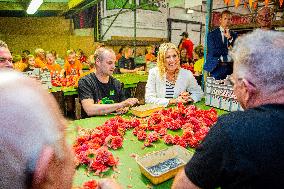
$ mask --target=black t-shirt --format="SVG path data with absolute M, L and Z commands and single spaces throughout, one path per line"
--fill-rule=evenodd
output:
M 196 185 L 202 188 L 214 188 L 218 187 L 225 188 L 234 188 L 238 189 L 245 188 L 284 188 L 284 105 L 265 105 L 256 108 L 247 110 L 243 112 L 234 112 L 220 117 L 216 125 L 212 128 L 203 142 L 197 149 L 193 157 L 188 163 L 185 168 L 185 172 L 188 178 Z
M 95 103 L 98 103 L 98 101 L 105 97 L 107 97 L 117 103 L 122 101 L 126 99 L 125 98 L 124 91 L 122 90 L 121 83 L 116 79 L 112 77 L 109 78 L 109 82 L 107 83 L 103 83 L 98 80 L 95 74 L 96 73 L 91 73 L 80 79 L 78 85 L 78 92 L 80 100 L 81 101 L 84 99 L 93 99 Z
M 126 59 L 123 55 L 119 60 L 118 62 L 119 68 L 123 68 L 126 69 L 131 70 L 135 69 L 136 66 L 133 58 L 130 58 Z

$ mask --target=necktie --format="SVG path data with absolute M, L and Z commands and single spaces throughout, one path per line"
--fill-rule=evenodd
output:
M 226 47 L 227 49 L 228 46 L 228 42 L 227 37 L 224 36 L 224 44 Z M 228 61 L 228 57 L 226 56 L 227 55 L 223 56 L 223 62 L 227 62 Z

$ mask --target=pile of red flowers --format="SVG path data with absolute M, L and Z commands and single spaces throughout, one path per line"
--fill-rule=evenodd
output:
M 77 166 L 82 165 L 87 165 L 90 170 L 95 172 L 96 175 L 106 171 L 111 167 L 115 167 L 118 163 L 118 159 L 116 159 L 108 149 L 109 148 L 115 150 L 121 148 L 123 144 L 123 138 L 125 131 L 134 128 L 133 133 L 139 140 L 144 141 L 144 146 L 148 147 L 153 145 L 153 143 L 161 139 L 167 144 L 172 145 L 179 145 L 185 147 L 190 147 L 195 148 L 204 138 L 207 134 L 210 128 L 217 120 L 217 114 L 216 110 L 212 108 L 209 110 L 201 110 L 192 105 L 188 106 L 185 106 L 179 103 L 177 107 L 162 110 L 153 114 L 148 118 L 141 120 L 134 118 L 130 119 L 130 120 L 117 116 L 107 121 L 102 125 L 94 129 L 81 129 L 77 138 L 73 146 L 73 149 L 75 153 L 76 163 Z M 168 129 L 171 130 L 175 130 L 182 129 L 182 136 L 166 134 Z
M 146 127 L 143 125 L 137 127 L 133 130 L 133 134 L 137 136 L 138 140 L 145 140 L 144 146 L 151 146 L 153 142 L 154 142 L 162 138 L 165 143 L 169 144 L 179 145 L 185 147 L 191 146 L 189 147 L 195 148 L 204 138 L 207 134 L 210 128 L 217 120 L 217 114 L 216 110 L 212 108 L 209 110 L 201 110 L 196 107 L 192 105 L 188 106 L 184 106 L 183 104 L 179 104 L 178 107 L 171 108 L 162 110 L 153 114 L 148 118 Z M 167 134 L 167 129 L 174 130 L 183 129 L 182 137 L 178 135 L 172 136 L 174 135 Z M 147 134 L 147 130 L 152 132 Z
M 78 84 L 78 78 L 79 80 L 78 76 L 73 76 L 74 75 L 70 76 L 65 77 L 67 78 L 56 77 L 52 77 L 52 82 L 51 80 L 52 85 L 56 87 L 60 87 L 63 86 L 61 87 L 77 86 Z
M 73 146 L 73 149 L 75 153 L 75 161 L 77 166 L 82 165 L 87 165 L 90 170 L 95 172 L 96 175 L 106 171 L 111 167 L 115 167 L 118 163 L 118 159 L 114 157 L 110 151 L 108 151 L 108 147 L 115 150 L 121 148 L 123 143 L 123 135 L 125 134 L 125 130 L 135 127 L 140 125 L 140 121 L 136 119 L 126 120 L 121 117 L 117 116 L 117 117 L 111 119 L 106 122 L 101 126 L 100 126 L 95 129 L 79 129 L 79 135 L 76 140 Z

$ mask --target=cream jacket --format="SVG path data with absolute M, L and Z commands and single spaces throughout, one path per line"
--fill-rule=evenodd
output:
M 164 76 L 161 80 L 157 67 L 150 69 L 148 79 L 146 86 L 145 100 L 147 104 L 148 103 L 157 104 L 167 106 L 170 100 L 170 99 L 165 98 L 166 88 L 166 76 Z M 200 101 L 203 95 L 203 92 L 194 77 L 191 71 L 181 68 L 178 74 L 177 80 L 175 84 L 174 91 L 174 98 L 177 98 L 181 93 L 186 91 L 190 93 L 191 93 L 191 97 L 194 101 L 195 102 Z

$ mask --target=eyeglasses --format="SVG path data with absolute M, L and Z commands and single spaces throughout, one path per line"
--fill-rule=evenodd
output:
M 237 81 L 243 81 L 243 78 L 239 78 L 236 80 L 231 77 L 228 79 L 231 85 L 234 86 L 235 85 Z M 251 82 L 247 80 L 246 80 L 251 86 L 256 87 L 255 84 L 254 84 Z
M 12 63 L 13 58 L 12 60 L 12 58 L 7 58 L 9 59 L 2 57 L 0 57 L 0 63 L 3 63 L 9 61 L 7 62 Z

